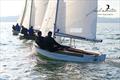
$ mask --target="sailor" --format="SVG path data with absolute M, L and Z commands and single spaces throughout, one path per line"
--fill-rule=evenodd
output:
M 16 30 L 16 28 L 13 24 L 12 29 L 15 30 Z
M 44 49 L 44 36 L 43 38 L 42 33 L 43 32 L 39 31 L 38 30 L 36 40 L 35 41 L 40 48 Z
M 21 28 L 18 23 L 17 23 L 15 27 L 16 29 L 16 31 L 20 31 Z
M 35 36 L 33 26 L 31 26 L 28 31 L 30 37 L 31 36 Z
M 61 45 L 54 40 L 55 39 L 51 37 L 52 35 L 52 33 L 53 32 L 49 31 L 47 36 L 46 36 L 44 40 L 45 47 L 48 51 L 55 52 L 53 51 L 63 50 L 65 47 L 62 45 Z
M 25 35 L 23 36 L 28 36 L 28 32 L 27 28 L 23 27 L 25 26 L 20 26 L 22 27 L 21 34 Z

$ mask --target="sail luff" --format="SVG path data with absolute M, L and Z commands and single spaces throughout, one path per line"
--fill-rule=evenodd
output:
M 22 26 L 24 19 L 27 7 L 27 4 L 28 0 L 25 0 L 25 5 L 23 13 L 20 24 L 20 26 Z

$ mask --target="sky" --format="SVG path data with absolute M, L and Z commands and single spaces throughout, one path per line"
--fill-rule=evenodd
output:
M 17 16 L 21 15 L 24 7 L 24 4 L 25 0 L 0 0 L 0 16 Z M 98 4 L 98 10 L 102 8 L 103 10 L 107 8 L 106 4 L 107 6 L 107 4 L 110 5 L 110 9 L 113 9 L 117 11 L 114 12 L 105 12 L 107 13 L 99 11 L 98 14 L 99 17 L 108 17 L 112 18 L 110 17 L 114 18 L 118 18 L 119 17 L 120 19 L 120 0 L 97 0 L 99 1 Z
M 26 0 L 0 0 L 0 16 L 17 16 L 23 13 L 22 12 L 22 11 L 24 7 L 24 1 Z

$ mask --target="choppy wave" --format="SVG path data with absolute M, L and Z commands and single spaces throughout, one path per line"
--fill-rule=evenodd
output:
M 11 29 L 13 23 L 0 23 L 0 65 L 0 80 L 119 80 L 120 78 L 120 44 L 120 39 L 119 26 L 116 25 L 118 24 L 104 24 L 99 24 L 98 27 L 97 38 L 98 36 L 103 39 L 103 42 L 101 43 L 96 43 L 96 44 L 84 41 L 76 41 L 81 45 L 76 44 L 76 46 L 82 47 L 86 49 L 90 49 L 94 50 L 101 51 L 107 54 L 107 57 L 105 62 L 99 63 L 77 63 L 67 62 L 45 61 L 39 58 L 39 61 L 33 52 L 32 51 L 32 41 L 29 41 L 19 40 L 17 36 L 13 36 L 11 31 L 12 27 Z

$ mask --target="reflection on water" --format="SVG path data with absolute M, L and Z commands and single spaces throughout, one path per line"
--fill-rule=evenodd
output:
M 48 62 L 50 61 L 45 61 L 41 59 L 38 61 L 36 56 L 35 55 L 32 50 L 32 45 L 33 41 L 21 40 L 18 39 L 18 36 L 13 36 L 11 31 L 11 27 L 13 23 L 0 23 L 0 80 L 119 80 L 120 78 L 120 44 L 120 36 L 119 25 L 117 24 L 99 24 L 98 27 L 97 37 L 98 37 L 105 40 L 101 43 L 96 43 L 96 44 L 84 41 L 78 41 L 76 42 L 81 44 L 80 45 L 76 44 L 75 45 L 83 48 L 96 50 L 104 52 L 107 54 L 107 58 L 105 62 L 99 63 L 82 63 L 62 62 L 58 62 L 54 61 Z

